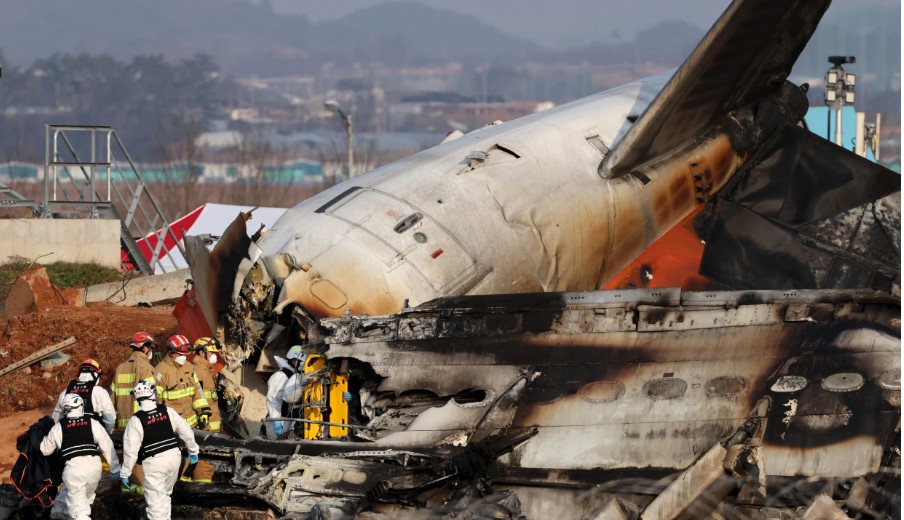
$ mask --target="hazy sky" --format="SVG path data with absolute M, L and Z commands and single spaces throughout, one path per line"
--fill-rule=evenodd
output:
M 726 0 L 566 0 L 562 1 L 540 0 L 408 0 L 430 5 L 434 8 L 472 15 L 508 34 L 520 36 L 550 48 L 559 49 L 601 41 L 630 40 L 636 32 L 666 20 L 679 19 L 693 24 L 704 30 L 709 28 L 730 2 Z M 305 14 L 312 22 L 338 18 L 362 8 L 389 2 L 394 0 L 270 0 L 277 11 Z M 829 12 L 857 5 L 900 5 L 900 0 L 834 0 Z

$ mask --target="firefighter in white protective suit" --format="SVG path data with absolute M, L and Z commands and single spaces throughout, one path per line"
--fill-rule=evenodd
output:
M 169 520 L 171 516 L 171 495 L 182 466 L 182 457 L 178 443 L 180 439 L 188 451 L 189 465 L 197 464 L 199 450 L 193 431 L 186 420 L 170 407 L 163 405 L 158 406 L 155 386 L 145 381 L 139 381 L 133 389 L 133 398 L 137 401 L 139 409 L 130 419 L 126 427 L 123 438 L 123 464 L 120 476 L 124 490 L 129 487 L 128 479 L 136 463 L 142 463 L 144 475 L 144 495 L 147 506 L 146 512 L 148 520 Z
M 97 384 L 102 373 L 101 367 L 97 361 L 89 358 L 82 362 L 79 367 L 76 379 L 71 380 L 66 389 L 61 393 L 51 415 L 56 422 L 63 416 L 62 407 L 64 398 L 70 394 L 80 395 L 84 402 L 84 414 L 101 422 L 107 432 L 111 433 L 116 421 L 116 411 L 109 393 L 103 388 Z
M 91 518 L 91 506 L 95 498 L 95 492 L 103 472 L 100 454 L 108 462 L 113 480 L 119 480 L 120 464 L 111 439 L 102 425 L 85 413 L 85 402 L 78 394 L 68 394 L 61 400 L 62 416 L 41 442 L 40 450 L 46 457 L 59 449 L 64 465 L 62 477 L 63 487 L 53 505 L 50 518 L 85 520 Z
M 285 358 L 279 356 L 275 358 L 279 368 L 268 380 L 268 386 L 266 399 L 268 414 L 268 418 L 273 419 L 288 416 L 288 406 L 284 399 L 286 392 L 292 393 L 292 389 L 287 387 L 287 383 L 292 379 L 300 384 L 299 378 L 292 378 L 303 370 L 304 361 L 306 357 L 300 345 L 295 345 L 290 348 Z M 268 421 L 266 429 L 267 437 L 274 439 L 281 437 L 288 432 L 292 425 L 291 421 Z

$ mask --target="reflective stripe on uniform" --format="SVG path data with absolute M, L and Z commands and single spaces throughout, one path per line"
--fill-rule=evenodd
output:
M 186 420 L 191 427 L 192 427 L 196 426 L 197 422 L 197 416 L 195 415 L 191 415 L 190 417 L 186 418 Z
M 192 407 L 196 410 L 200 408 L 209 407 L 209 403 L 203 396 L 198 399 L 194 400 L 192 403 Z
M 137 377 L 134 373 L 118 374 L 111 386 L 111 393 L 116 396 L 131 396 L 131 393 L 134 388 Z M 149 384 L 154 385 L 155 381 L 153 377 L 150 376 L 142 380 L 148 382 Z
M 214 390 L 210 391 L 204 391 L 204 397 L 209 400 L 216 400 L 218 399 L 217 392 Z
M 209 423 L 209 431 L 214 432 L 220 431 L 221 429 L 221 421 L 212 421 L 210 422 Z
M 173 401 L 186 397 L 190 397 L 194 395 L 194 388 L 184 388 L 179 390 L 164 391 L 160 392 L 160 393 L 164 400 L 168 400 Z

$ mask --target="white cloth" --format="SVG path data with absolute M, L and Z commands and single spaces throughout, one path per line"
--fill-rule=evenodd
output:
M 85 455 L 72 458 L 65 463 L 62 476 L 63 484 L 54 502 L 51 514 L 51 518 L 66 518 L 78 520 L 90 520 L 91 506 L 95 498 L 95 491 L 102 474 L 102 466 L 100 457 L 96 455 Z M 100 453 L 109 465 L 111 473 L 119 472 L 121 468 L 111 439 L 103 427 L 93 418 L 90 422 L 94 439 L 98 446 Z M 45 456 L 50 455 L 62 447 L 62 426 L 57 422 L 41 442 L 40 449 Z
M 144 494 L 147 506 L 146 512 L 148 520 L 169 520 L 171 513 L 171 493 L 180 473 L 182 457 L 179 448 L 174 448 L 144 459 L 142 465 L 144 476 Z M 133 415 L 126 426 L 123 438 L 123 463 L 120 478 L 128 478 L 132 473 L 144 435 L 143 427 L 139 418 Z M 196 455 L 200 452 L 193 432 L 187 421 L 171 408 L 167 406 L 167 412 L 177 438 L 181 440 L 190 455 Z
M 112 432 L 114 426 L 116 421 L 116 411 L 108 391 L 99 385 L 95 385 L 92 390 L 91 403 L 95 414 L 99 414 L 101 418 L 101 422 L 108 433 Z M 56 404 L 51 415 L 54 421 L 58 421 L 63 415 L 62 401 L 67 393 L 65 389 L 59 396 Z

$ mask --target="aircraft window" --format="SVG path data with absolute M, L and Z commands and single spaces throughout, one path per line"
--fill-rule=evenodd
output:
M 395 232 L 400 234 L 408 230 L 423 218 L 422 214 L 418 212 L 412 214 L 405 218 L 397 224 L 393 228 Z
M 477 403 L 481 403 L 487 399 L 487 391 L 480 389 L 468 389 L 458 392 L 452 397 L 456 404 L 461 405 Z
M 826 377 L 822 382 L 823 389 L 832 392 L 848 392 L 856 390 L 862 387 L 864 383 L 864 378 L 860 373 L 851 372 L 849 373 L 837 373 Z
M 648 381 L 643 388 L 643 393 L 648 397 L 654 400 L 666 400 L 679 398 L 685 394 L 687 387 L 687 382 L 678 378 L 660 378 Z
M 887 371 L 881 374 L 878 378 L 879 386 L 884 389 L 900 390 L 901 386 L 900 382 L 901 380 L 901 371 L 899 368 Z
M 781 393 L 792 393 L 804 389 L 808 384 L 807 378 L 800 376 L 786 375 L 781 377 L 770 387 L 771 391 Z
M 736 397 L 747 388 L 747 379 L 735 376 L 723 376 L 710 379 L 704 386 L 705 392 L 708 397 L 716 397 L 724 399 L 732 399 Z
M 580 390 L 580 395 L 585 401 L 596 404 L 613 402 L 623 396 L 625 392 L 625 387 L 621 382 L 615 381 L 596 381 L 583 386 Z

